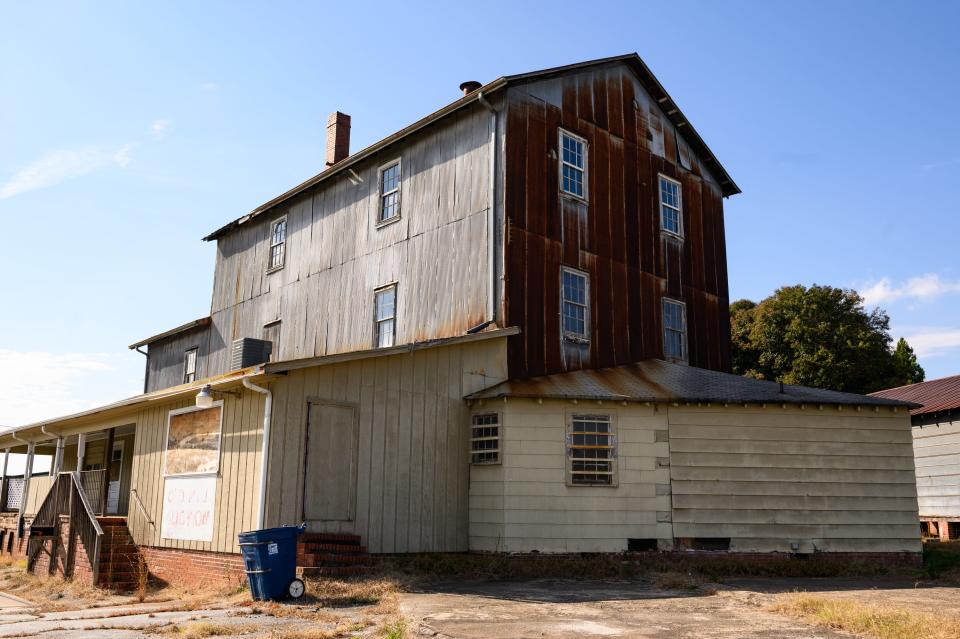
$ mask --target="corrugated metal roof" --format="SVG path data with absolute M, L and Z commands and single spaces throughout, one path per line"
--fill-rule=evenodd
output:
M 943 412 L 960 408 L 960 375 L 947 377 L 895 388 L 884 390 L 871 394 L 872 396 L 911 402 L 922 406 L 911 410 L 911 415 L 922 415 Z
M 351 155 L 282 194 L 259 206 L 249 213 L 230 222 L 204 237 L 203 241 L 211 241 L 325 180 L 346 170 L 358 162 L 459 110 L 464 107 L 477 101 L 480 95 L 488 95 L 511 84 L 518 84 L 594 66 L 616 62 L 622 62 L 630 66 L 676 127 L 678 131 L 702 159 L 719 181 L 724 196 L 731 196 L 742 192 L 659 81 L 636 52 L 566 65 L 543 70 L 501 77 L 464 96 L 416 122 Z
M 777 403 L 879 406 L 914 406 L 905 401 L 784 384 L 782 388 L 778 382 L 759 380 L 653 359 L 627 365 L 595 370 L 583 370 L 505 382 L 467 396 L 466 399 L 511 397 L 654 402 Z

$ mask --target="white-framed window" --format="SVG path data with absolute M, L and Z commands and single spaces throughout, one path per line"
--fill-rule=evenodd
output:
M 379 186 L 379 202 L 377 222 L 381 224 L 389 222 L 399 218 L 401 211 L 401 160 L 397 159 L 379 168 L 378 180 Z
M 374 343 L 376 348 L 389 347 L 395 344 L 396 312 L 396 283 L 375 290 L 375 330 Z
M 471 464 L 493 464 L 500 463 L 500 418 L 498 413 L 481 413 L 472 416 L 471 429 Z
M 608 414 L 571 414 L 568 421 L 567 450 L 569 481 L 570 485 L 590 485 L 611 486 L 616 485 L 616 437 L 613 417 Z
M 582 138 L 560 128 L 559 133 L 560 163 L 560 186 L 561 192 L 583 199 L 587 199 L 587 141 Z
M 683 238 L 682 209 L 682 188 L 679 182 L 660 174 L 659 179 L 660 208 L 661 230 Z
M 687 350 L 687 334 L 686 311 L 685 303 L 663 297 L 662 304 L 663 338 L 663 349 L 665 358 L 675 360 L 686 361 L 688 357 Z
M 198 347 L 194 347 L 185 351 L 183 373 L 183 384 L 195 382 L 196 380 Z
M 163 476 L 188 475 L 203 475 L 216 474 L 219 470 L 222 429 L 223 400 L 218 400 L 209 408 L 190 407 L 172 410 L 168 412 L 166 439 L 163 462 Z
M 561 270 L 561 316 L 563 336 L 568 339 L 581 340 L 589 340 L 590 332 L 589 289 L 589 276 L 584 272 L 564 266 Z
M 283 217 L 272 222 L 270 228 L 270 242 L 268 264 L 268 270 L 274 270 L 282 268 L 285 262 L 285 249 L 287 218 Z

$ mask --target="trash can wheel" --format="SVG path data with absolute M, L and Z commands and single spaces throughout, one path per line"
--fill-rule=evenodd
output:
M 290 597 L 294 599 L 297 599 L 303 596 L 305 592 L 305 585 L 303 581 L 299 579 L 294 579 L 289 583 L 287 590 Z

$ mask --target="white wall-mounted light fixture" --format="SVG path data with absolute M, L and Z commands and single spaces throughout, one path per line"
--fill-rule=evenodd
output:
M 214 400 L 212 392 L 212 388 L 210 384 L 206 384 L 201 389 L 196 396 L 196 406 L 199 408 L 209 408 L 213 406 Z

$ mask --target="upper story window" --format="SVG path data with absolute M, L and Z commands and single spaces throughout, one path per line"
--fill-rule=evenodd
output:
M 471 464 L 495 464 L 500 462 L 500 425 L 499 414 L 495 413 L 473 415 L 471 427 Z
M 668 359 L 686 361 L 688 357 L 687 352 L 687 339 L 686 308 L 684 303 L 664 298 L 662 302 L 663 326 L 663 343 L 664 357 Z
M 379 189 L 380 197 L 378 213 L 378 223 L 384 223 L 399 218 L 401 209 L 400 194 L 401 172 L 401 163 L 399 159 L 380 168 L 379 173 Z
M 579 198 L 586 199 L 586 174 L 587 168 L 586 159 L 587 143 L 585 139 L 561 129 L 559 133 L 559 144 L 561 152 L 560 163 L 560 187 L 562 192 Z
M 679 182 L 661 175 L 659 179 L 660 205 L 661 229 L 679 237 L 683 237 L 682 214 L 682 203 L 681 186 Z
M 396 289 L 396 284 L 375 290 L 375 347 L 379 348 L 393 346 L 395 342 Z
M 186 351 L 184 356 L 183 381 L 184 384 L 196 381 L 197 361 L 198 348 L 194 347 Z
M 589 340 L 589 278 L 587 274 L 564 266 L 561 273 L 562 277 L 561 287 L 562 291 L 562 327 L 564 337 L 580 340 Z
M 268 270 L 281 268 L 284 264 L 285 256 L 285 247 L 287 219 L 284 217 L 274 221 L 271 225 Z
M 616 439 L 611 415 L 572 415 L 568 425 L 567 452 L 570 483 L 576 485 L 604 485 L 611 486 L 615 484 Z

